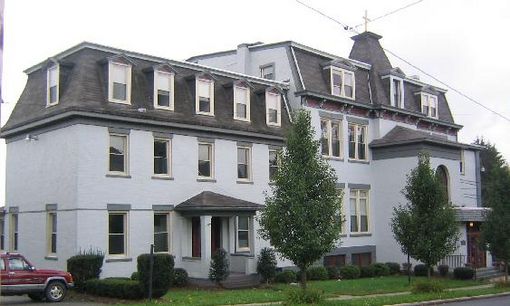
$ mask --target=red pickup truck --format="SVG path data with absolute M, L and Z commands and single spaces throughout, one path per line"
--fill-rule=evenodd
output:
M 33 300 L 41 301 L 44 300 L 51 302 L 59 302 L 63 300 L 67 292 L 67 289 L 74 286 L 72 275 L 68 272 L 52 270 L 41 270 L 37 269 L 27 260 L 22 255 L 15 253 L 0 253 L 0 278 L 1 290 L 0 292 L 2 296 L 13 295 L 20 295 L 27 294 Z

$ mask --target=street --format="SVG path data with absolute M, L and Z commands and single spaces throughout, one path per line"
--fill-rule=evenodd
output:
M 501 297 L 497 297 L 474 300 L 473 300 L 462 302 L 446 303 L 441 305 L 454 306 L 505 306 L 510 305 L 510 296 L 503 296 Z
M 0 305 L 20 305 L 41 306 L 47 306 L 52 304 L 41 302 L 33 302 L 28 296 L 25 295 L 21 296 L 0 296 Z M 91 302 L 75 301 L 67 299 L 64 299 L 64 301 L 54 305 L 63 306 L 71 306 L 86 305 L 88 306 L 105 305 Z

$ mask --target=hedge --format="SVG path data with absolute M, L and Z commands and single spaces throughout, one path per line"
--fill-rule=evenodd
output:
M 395 275 L 400 273 L 400 264 L 395 262 L 387 262 L 386 265 L 389 268 L 390 272 L 391 275 Z
M 98 279 L 100 275 L 102 266 L 103 265 L 104 255 L 102 252 L 98 251 L 84 254 L 80 254 L 70 257 L 67 261 L 67 271 L 72 274 L 75 283 L 76 289 L 81 289 L 86 281 L 93 279 Z
M 158 298 L 166 294 L 170 286 L 173 277 L 174 257 L 168 254 L 154 254 L 152 285 L 152 298 Z M 140 254 L 137 259 L 137 267 L 140 282 L 144 291 L 144 295 L 148 297 L 149 285 L 150 261 L 150 254 Z
M 374 276 L 386 276 L 390 275 L 390 269 L 386 264 L 382 263 L 376 263 L 372 265 L 372 266 L 374 270 Z
M 92 279 L 85 282 L 83 287 L 84 291 L 90 294 L 99 296 L 116 298 L 125 299 L 141 299 L 145 296 L 141 284 L 137 281 L 131 280 L 127 278 L 107 278 L 105 279 Z
M 328 272 L 325 267 L 321 266 L 317 266 L 315 267 L 310 267 L 307 271 L 307 279 L 312 280 L 326 280 L 330 277 L 328 277 Z
M 360 277 L 360 270 L 358 266 L 351 265 L 347 265 L 345 266 L 340 268 L 340 274 L 343 280 L 344 279 L 355 279 Z
M 467 267 L 457 267 L 459 268 L 455 268 L 453 272 L 454 276 L 454 278 L 458 279 L 465 280 L 473 279 L 475 273 L 474 269 Z
M 296 274 L 294 271 L 290 270 L 285 270 L 285 271 L 277 273 L 275 277 L 275 282 L 280 283 L 291 283 L 296 282 Z
M 172 286 L 179 287 L 184 287 L 188 284 L 189 278 L 187 273 L 186 270 L 185 270 L 181 268 L 175 268 L 174 271 L 172 282 Z
M 449 267 L 448 265 L 439 265 L 438 268 L 439 273 L 442 277 L 446 277 L 448 275 Z

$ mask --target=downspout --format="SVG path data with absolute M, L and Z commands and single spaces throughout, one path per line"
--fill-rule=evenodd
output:
M 287 93 L 283 94 L 282 95 L 284 101 L 285 107 L 287 111 L 287 114 L 289 118 L 290 123 L 293 123 L 291 114 L 290 113 L 289 106 L 287 102 L 286 94 Z

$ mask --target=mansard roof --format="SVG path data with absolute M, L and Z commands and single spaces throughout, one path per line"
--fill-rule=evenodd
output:
M 179 204 L 175 208 L 176 211 L 192 213 L 190 212 L 223 212 L 227 211 L 236 212 L 243 211 L 250 212 L 254 212 L 263 208 L 264 206 L 259 204 L 243 200 L 209 191 L 205 191 Z

